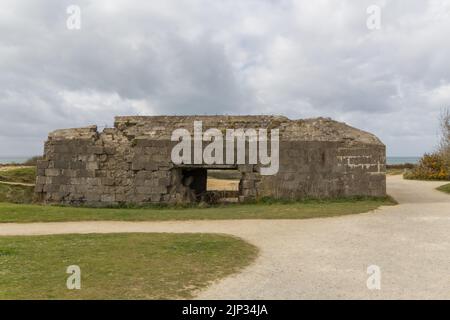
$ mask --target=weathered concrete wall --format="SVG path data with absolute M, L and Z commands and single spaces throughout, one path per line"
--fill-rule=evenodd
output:
M 265 196 L 294 199 L 309 197 L 340 197 L 360 195 L 377 196 L 382 196 L 386 195 L 385 180 L 385 147 L 362 144 L 347 145 L 341 142 L 307 141 L 292 141 L 281 143 L 280 158 L 280 169 L 278 174 L 273 176 L 263 176 L 258 191 L 258 196 Z
M 258 116 L 192 116 L 188 117 L 116 117 L 115 127 L 99 133 L 96 127 L 60 130 L 51 133 L 45 145 L 44 159 L 38 163 L 38 175 L 36 183 L 36 192 L 40 200 L 45 203 L 83 204 L 94 205 L 114 205 L 124 203 L 171 203 L 197 201 L 197 195 L 186 175 L 186 169 L 207 168 L 236 168 L 241 172 L 240 201 L 264 197 L 297 199 L 307 197 L 326 197 L 364 195 L 385 196 L 385 147 L 375 136 L 329 119 L 292 120 L 282 117 Z M 176 166 L 171 161 L 171 151 L 176 142 L 170 141 L 170 135 L 175 128 L 186 128 L 192 132 L 193 120 L 203 120 L 204 130 L 211 128 L 280 128 L 280 166 L 278 174 L 271 176 L 261 176 L 259 165 L 202 165 Z

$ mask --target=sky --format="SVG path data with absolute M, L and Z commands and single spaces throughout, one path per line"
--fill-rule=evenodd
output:
M 0 157 L 37 155 L 43 153 L 43 144 L 49 132 L 56 129 L 91 125 L 112 126 L 115 115 L 206 114 L 281 114 L 293 119 L 317 117 L 329 117 L 375 134 L 386 144 L 388 156 L 416 156 L 434 149 L 438 141 L 438 117 L 442 108 L 450 106 L 450 0 L 317 0 L 313 1 L 263 0 L 167 0 L 163 1 L 95 0 L 0 0 Z M 373 11 L 366 10 L 373 5 L 380 9 L 379 28 L 368 27 L 368 20 L 373 22 Z M 79 13 L 70 10 L 72 5 L 79 7 Z

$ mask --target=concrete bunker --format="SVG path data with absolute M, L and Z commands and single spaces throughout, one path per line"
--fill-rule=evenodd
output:
M 126 116 L 115 118 L 114 127 L 98 132 L 96 126 L 82 128 L 57 130 L 49 134 L 44 149 L 44 159 L 38 162 L 36 186 L 35 191 L 41 202 L 77 205 L 82 204 L 103 206 L 127 204 L 213 202 L 229 198 L 241 202 L 268 197 L 278 199 L 298 199 L 313 197 L 320 198 L 358 196 L 384 196 L 386 192 L 385 177 L 385 145 L 372 134 L 326 118 L 293 120 L 279 116 Z M 219 132 L 230 128 L 279 129 L 279 170 L 273 175 L 262 175 L 263 164 L 176 164 L 171 161 L 171 151 L 177 143 L 171 140 L 173 130 L 184 128 L 193 133 L 194 121 L 203 121 L 204 131 L 215 127 Z M 233 170 L 237 173 L 238 187 L 233 190 L 208 190 L 208 175 L 215 170 Z

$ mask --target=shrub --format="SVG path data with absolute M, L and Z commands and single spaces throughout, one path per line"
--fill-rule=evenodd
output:
M 442 155 L 442 153 L 436 152 L 429 154 L 425 154 L 421 159 L 418 165 L 412 170 L 404 174 L 404 178 L 409 179 L 439 180 L 450 180 L 450 167 L 448 162 Z
M 31 166 L 35 166 L 37 165 L 37 161 L 42 159 L 44 157 L 40 156 L 35 156 L 31 158 L 30 158 L 23 163 L 24 165 Z
M 440 119 L 438 120 L 440 121 L 441 137 L 439 146 L 438 151 L 447 162 L 450 163 L 450 108 L 446 108 L 441 111 Z

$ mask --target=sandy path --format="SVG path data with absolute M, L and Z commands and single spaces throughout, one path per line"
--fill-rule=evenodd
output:
M 25 183 L 16 182 L 12 182 L 2 181 L 0 179 L 0 184 L 12 185 L 27 186 L 35 186 L 35 184 Z
M 262 252 L 255 262 L 240 273 L 217 282 L 198 294 L 198 298 L 225 299 L 282 299 L 341 298 L 450 298 L 450 196 L 433 189 L 443 183 L 435 182 L 407 181 L 398 176 L 389 176 L 388 181 L 388 192 L 399 201 L 401 205 L 383 207 L 370 213 L 333 218 L 302 220 L 254 220 L 147 222 L 74 222 L 60 223 L 0 224 L 0 235 L 60 234 L 65 233 L 152 232 L 210 232 L 236 235 L 258 246 Z M 367 290 L 367 267 L 374 264 L 381 268 L 381 290 Z
M 0 165 L 0 172 L 3 171 L 8 171 L 14 169 L 30 168 L 32 166 L 24 166 L 18 165 L 14 166 L 8 165 Z

